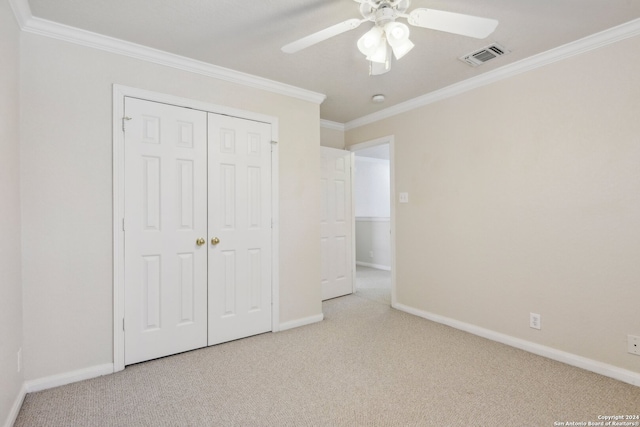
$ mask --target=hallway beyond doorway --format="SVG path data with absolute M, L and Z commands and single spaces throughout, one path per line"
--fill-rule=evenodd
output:
M 389 271 L 357 265 L 356 268 L 356 293 L 359 295 L 376 302 L 391 306 L 391 272 Z

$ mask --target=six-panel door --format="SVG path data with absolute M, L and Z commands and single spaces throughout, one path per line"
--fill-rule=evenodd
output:
M 351 186 L 351 165 L 353 153 L 326 147 L 321 147 L 321 222 L 320 226 L 321 236 L 321 277 L 322 299 L 325 300 L 353 293 L 353 228 Z
M 271 128 L 267 124 L 132 98 L 125 98 L 125 281 L 125 365 L 178 353 L 272 330 L 271 316 Z
M 209 122 L 209 345 L 266 332 L 272 330 L 271 313 L 271 217 L 271 129 L 269 124 L 210 114 Z M 218 239 L 220 243 L 212 243 L 210 239 Z
M 207 246 L 195 243 L 201 238 L 207 238 L 207 167 L 206 154 L 207 132 L 207 114 L 204 112 L 130 98 L 125 98 L 126 126 L 125 141 L 125 365 L 207 346 Z

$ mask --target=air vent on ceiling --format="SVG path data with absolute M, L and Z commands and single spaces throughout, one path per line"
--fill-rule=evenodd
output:
M 488 61 L 503 55 L 510 53 L 510 51 L 499 44 L 495 43 L 478 50 L 468 54 L 459 57 L 459 59 L 468 64 L 475 67 L 480 65 Z

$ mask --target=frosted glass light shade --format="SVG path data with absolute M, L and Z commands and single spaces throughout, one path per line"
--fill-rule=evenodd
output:
M 374 54 L 378 48 L 382 44 L 383 38 L 383 34 L 384 32 L 382 28 L 374 26 L 358 40 L 357 44 L 358 48 L 364 56 L 369 56 Z
M 386 40 L 383 36 L 380 43 L 372 54 L 367 56 L 367 59 L 372 62 L 383 63 L 387 62 L 388 58 L 388 48 Z
M 388 42 L 392 46 L 403 43 L 406 40 L 408 40 L 410 33 L 408 26 L 402 23 L 393 21 L 385 25 L 384 30 L 386 34 Z
M 391 22 L 385 25 L 385 29 L 386 37 L 393 50 L 394 55 L 398 60 L 408 53 L 415 45 L 409 40 L 410 31 L 407 25 L 397 22 Z
M 408 39 L 399 45 L 393 46 L 392 47 L 394 55 L 398 60 L 405 56 L 415 45 Z

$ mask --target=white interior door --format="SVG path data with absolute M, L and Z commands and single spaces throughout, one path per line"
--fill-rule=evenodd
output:
M 209 345 L 266 332 L 272 330 L 271 303 L 271 257 L 272 214 L 271 205 L 271 125 L 233 117 L 209 114 L 209 240 Z
M 207 346 L 207 244 L 197 244 L 197 239 L 206 239 L 207 225 L 207 113 L 200 111 L 130 98 L 125 98 L 126 129 L 125 134 L 125 217 L 124 221 L 125 261 L 125 365 Z
M 353 293 L 353 221 L 351 187 L 351 172 L 353 153 L 321 146 L 321 246 L 322 268 L 321 283 L 323 300 L 329 299 Z

